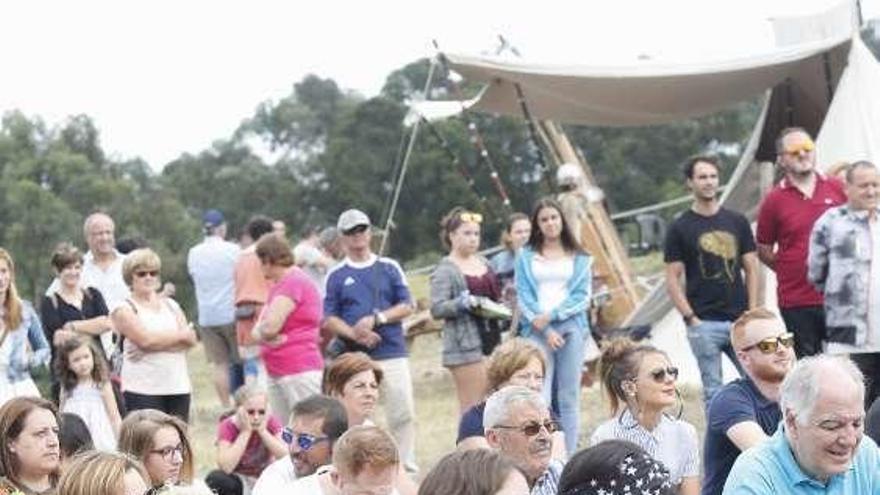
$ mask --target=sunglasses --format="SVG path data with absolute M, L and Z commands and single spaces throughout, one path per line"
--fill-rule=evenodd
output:
M 781 344 L 786 348 L 792 347 L 794 343 L 794 337 L 793 333 L 785 333 L 775 337 L 771 337 L 761 340 L 754 344 L 743 348 L 742 351 L 748 351 L 754 348 L 758 348 L 762 354 L 771 354 L 776 352 Z
M 247 414 L 252 416 L 256 415 L 260 415 L 261 416 L 266 414 L 266 409 L 246 409 Z
M 542 427 L 550 434 L 554 433 L 560 429 L 558 423 L 552 420 L 547 420 L 542 423 L 534 421 L 520 426 L 498 425 L 493 428 L 516 430 L 522 432 L 525 436 L 530 437 L 537 435 L 541 431 Z
M 679 369 L 674 366 L 670 366 L 665 368 L 659 368 L 651 371 L 650 375 L 652 379 L 656 382 L 661 383 L 665 382 L 668 376 L 675 380 L 679 377 Z
M 143 278 L 149 275 L 149 276 L 154 277 L 158 277 L 159 273 L 159 270 L 146 270 L 142 271 L 139 271 L 135 272 L 135 276 L 139 278 Z
M 785 149 L 784 153 L 790 155 L 796 155 L 802 152 L 809 153 L 815 149 L 815 143 L 811 140 L 807 140 L 799 145 L 791 146 Z
M 367 231 L 369 227 L 368 225 L 359 225 L 343 232 L 344 236 L 351 236 L 359 234 Z
M 283 428 L 281 434 L 281 438 L 286 444 L 291 445 L 295 442 L 302 451 L 308 451 L 318 443 L 329 439 L 329 437 L 316 437 L 312 435 L 303 433 L 297 434 L 290 428 Z
M 459 218 L 462 222 L 467 223 L 482 223 L 483 219 L 483 215 L 478 213 L 470 212 L 463 212 L 459 214 Z

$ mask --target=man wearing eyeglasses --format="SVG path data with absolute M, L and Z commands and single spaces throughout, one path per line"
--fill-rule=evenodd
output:
M 793 349 L 794 338 L 779 318 L 767 309 L 759 307 L 745 312 L 732 326 L 731 339 L 738 358 L 745 372 L 745 376 L 723 386 L 709 403 L 704 448 L 704 479 L 701 495 L 720 495 L 729 471 L 740 453 L 766 440 L 776 429 L 782 417 L 778 402 L 781 384 L 794 364 L 795 356 Z
M 785 174 L 784 178 L 766 195 L 761 204 L 757 220 L 756 236 L 758 255 L 762 262 L 775 272 L 777 280 L 777 297 L 782 317 L 788 329 L 795 334 L 795 353 L 799 358 L 822 352 L 822 344 L 825 337 L 825 315 L 823 307 L 823 295 L 807 281 L 807 257 L 810 233 L 817 219 L 826 211 L 847 201 L 843 185 L 838 178 L 827 176 L 816 170 L 816 157 L 815 144 L 807 131 L 799 127 L 782 129 L 776 141 L 777 164 Z
M 552 458 L 553 433 L 559 429 L 557 423 L 551 419 L 549 410 L 541 395 L 531 389 L 521 386 L 507 386 L 493 393 L 486 402 L 483 419 L 486 440 L 490 447 L 499 451 L 520 469 L 525 476 L 530 488 L 530 495 L 556 495 L 559 479 L 564 465 L 561 461 Z
M 846 181 L 847 204 L 828 210 L 817 220 L 810 237 L 808 264 L 808 278 L 816 288 L 824 293 L 827 334 L 827 352 L 834 354 L 849 354 L 866 378 L 866 404 L 870 405 L 880 394 L 880 322 L 880 211 L 880 175 L 872 162 L 860 161 L 847 166 Z
M 347 415 L 343 405 L 335 399 L 321 395 L 314 395 L 295 404 L 292 413 L 289 426 L 282 431 L 282 438 L 289 446 L 289 455 L 274 462 L 263 471 L 253 488 L 252 495 L 279 495 L 286 494 L 296 480 L 313 474 L 322 466 L 330 464 L 334 444 L 348 428 Z
M 323 329 L 337 336 L 342 345 L 342 352 L 363 351 L 381 366 L 384 374 L 381 390 L 386 406 L 387 424 L 399 447 L 405 469 L 409 472 L 417 472 L 415 453 L 415 418 L 412 382 L 402 324 L 402 320 L 412 313 L 412 302 L 406 278 L 399 264 L 393 259 L 378 256 L 371 251 L 371 223 L 369 217 L 361 210 L 351 209 L 340 214 L 336 227 L 342 234 L 346 258 L 328 272 L 325 288 Z
M 779 400 L 783 421 L 773 435 L 766 441 L 744 452 L 738 457 L 729 474 L 723 490 L 724 495 L 784 494 L 826 494 L 847 495 L 880 493 L 880 451 L 872 440 L 863 436 L 865 412 L 863 404 L 864 396 L 863 376 L 856 366 L 845 357 L 821 354 L 800 360 L 788 374 L 781 387 Z

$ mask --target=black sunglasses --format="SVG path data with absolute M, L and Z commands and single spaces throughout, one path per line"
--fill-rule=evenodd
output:
M 742 351 L 748 351 L 754 348 L 758 348 L 761 353 L 766 354 L 771 354 L 776 352 L 780 345 L 789 348 L 793 346 L 794 342 L 794 333 L 785 333 L 775 337 L 769 337 L 749 346 L 743 348 Z
M 674 366 L 668 366 L 670 367 L 656 369 L 650 372 L 650 375 L 655 382 L 661 383 L 666 381 L 667 375 L 671 377 L 674 381 L 678 378 L 679 374 L 679 369 Z
M 559 430 L 559 426 L 558 423 L 552 420 L 547 420 L 542 423 L 536 421 L 530 422 L 520 426 L 498 425 L 493 428 L 517 430 L 529 437 L 537 435 L 540 431 L 542 427 L 547 430 L 547 432 L 551 434 Z

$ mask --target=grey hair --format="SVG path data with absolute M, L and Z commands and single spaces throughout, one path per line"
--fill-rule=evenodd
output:
M 846 167 L 845 172 L 845 179 L 847 184 L 851 184 L 853 183 L 855 171 L 861 168 L 869 169 L 874 170 L 878 170 L 875 164 L 869 161 L 864 160 L 860 160 L 850 164 Z
M 795 416 L 799 424 L 806 424 L 810 418 L 818 399 L 821 374 L 829 369 L 841 370 L 855 382 L 860 390 L 864 390 L 864 377 L 862 373 L 850 359 L 846 357 L 822 354 L 798 360 L 792 370 L 788 373 L 781 386 L 779 405 L 784 415 L 790 410 Z
M 528 404 L 539 410 L 546 410 L 547 406 L 542 396 L 533 390 L 523 386 L 516 386 L 512 385 L 500 389 L 492 394 L 486 402 L 483 417 L 483 425 L 484 429 L 490 429 L 500 425 L 506 421 L 511 408 L 514 404 L 524 403 Z

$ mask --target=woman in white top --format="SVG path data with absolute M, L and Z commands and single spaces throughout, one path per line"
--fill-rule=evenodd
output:
M 521 334 L 539 345 L 547 356 L 544 380 L 544 396 L 559 418 L 565 435 L 566 451 L 572 453 L 576 451 L 580 419 L 580 380 L 583 363 L 585 343 L 591 338 L 587 317 L 590 300 L 592 258 L 583 251 L 569 230 L 559 204 L 554 199 L 542 199 L 534 207 L 531 220 L 533 226 L 528 243 L 518 253 L 515 270 L 515 276 L 518 306 L 521 314 Z
M 610 439 L 626 440 L 640 446 L 655 459 L 663 463 L 670 473 L 670 479 L 680 495 L 697 495 L 700 491 L 699 445 L 696 430 L 692 425 L 680 419 L 671 416 L 666 412 L 679 400 L 675 384 L 679 370 L 672 365 L 665 353 L 650 345 L 637 344 L 626 338 L 612 340 L 605 345 L 600 361 L 600 371 L 603 387 L 609 397 L 613 417 L 600 425 L 591 437 L 591 446 Z
M 113 327 L 122 335 L 123 362 L 121 376 L 125 403 L 129 411 L 144 409 L 156 409 L 178 417 L 188 422 L 191 393 L 191 388 L 186 359 L 186 351 L 195 344 L 197 339 L 178 304 L 171 299 L 157 293 L 161 286 L 159 277 L 161 262 L 157 254 L 149 249 L 138 249 L 129 253 L 123 263 L 123 278 L 131 289 L 131 296 L 124 304 L 115 309 L 112 314 Z

